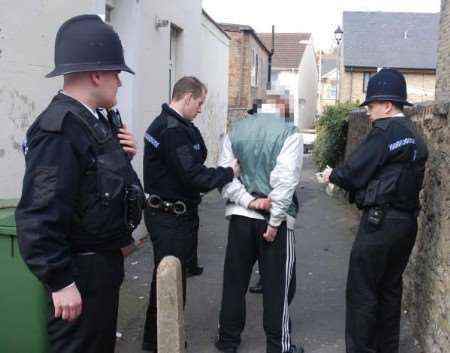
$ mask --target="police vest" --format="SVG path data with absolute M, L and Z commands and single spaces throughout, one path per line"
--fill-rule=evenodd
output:
M 80 187 L 72 221 L 72 227 L 70 235 L 71 244 L 75 251 L 84 251 L 102 248 L 109 243 L 113 244 L 119 242 L 120 238 L 130 235 L 132 230 L 128 226 L 127 203 L 127 189 L 132 186 L 139 189 L 143 197 L 142 187 L 126 153 L 118 141 L 104 117 L 97 119 L 79 104 L 62 102 L 49 106 L 46 115 L 46 119 L 40 122 L 41 129 L 49 131 L 59 131 L 62 127 L 62 123 L 65 116 L 69 115 L 77 120 L 84 130 L 89 138 L 93 152 L 91 165 L 85 172 L 83 178 L 80 182 Z

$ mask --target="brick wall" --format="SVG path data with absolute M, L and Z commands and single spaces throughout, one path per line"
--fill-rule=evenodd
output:
M 450 16 L 449 11 L 448 0 L 441 0 L 441 13 L 440 28 L 439 45 L 437 69 L 437 74 L 438 78 L 436 84 L 436 100 L 446 100 L 450 99 L 450 58 L 449 54 L 450 50 Z
M 242 80 L 241 82 L 242 70 L 242 57 L 244 40 L 244 36 L 242 32 L 226 32 L 231 37 L 229 53 L 229 86 L 228 90 L 229 98 L 229 106 L 233 107 L 238 106 L 240 101 L 241 88 Z
M 260 99 L 265 97 L 267 81 L 267 76 L 268 54 L 249 32 L 226 31 L 231 38 L 230 49 L 229 72 L 229 107 L 237 108 L 235 107 L 250 109 L 254 99 Z M 263 59 L 259 64 L 258 82 L 256 87 L 251 87 L 252 49 L 256 50 L 259 58 Z
M 417 240 L 405 276 L 404 305 L 410 313 L 409 318 L 414 329 L 416 337 L 424 353 L 450 353 L 450 197 L 450 122 L 449 113 L 450 101 L 443 103 L 426 103 L 410 109 L 406 111 L 425 138 L 430 152 L 423 189 L 421 195 L 422 209 L 418 218 L 419 224 Z M 346 157 L 365 136 L 370 127 L 366 114 L 362 111 L 352 112 L 349 121 L 349 130 Z

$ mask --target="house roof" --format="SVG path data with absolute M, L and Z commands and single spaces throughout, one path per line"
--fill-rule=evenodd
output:
M 253 36 L 254 38 L 265 51 L 269 54 L 270 52 L 269 50 L 262 41 L 251 26 L 245 25 L 226 23 L 218 23 L 219 26 L 226 32 L 246 32 Z
M 344 66 L 349 67 L 389 67 L 401 69 L 436 69 L 439 28 L 439 13 L 362 12 L 343 12 L 343 43 Z
M 311 38 L 311 33 L 275 33 L 275 46 L 272 61 L 273 68 L 280 68 L 297 69 L 299 66 L 307 45 L 306 43 L 301 43 L 301 41 L 309 41 Z M 272 48 L 272 33 L 257 33 L 267 48 Z
M 322 58 L 322 66 L 321 70 L 322 76 L 324 76 L 335 69 L 336 69 L 337 65 L 337 63 L 336 58 Z
M 231 40 L 231 38 L 220 26 L 203 8 L 202 10 L 202 14 L 217 28 L 230 40 Z

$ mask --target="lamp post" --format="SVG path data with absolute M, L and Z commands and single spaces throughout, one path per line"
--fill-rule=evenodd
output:
M 340 71 L 340 46 L 342 39 L 344 33 L 340 26 L 338 26 L 334 33 L 337 46 L 337 54 L 336 58 L 337 62 L 336 73 L 336 100 L 335 98 L 336 104 L 337 104 L 339 96 L 339 83 L 340 79 L 339 75 Z

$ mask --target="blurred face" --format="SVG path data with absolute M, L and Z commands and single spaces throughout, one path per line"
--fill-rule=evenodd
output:
M 119 76 L 120 71 L 101 71 L 93 73 L 96 87 L 95 90 L 95 94 L 98 106 L 107 109 L 111 108 L 117 104 L 117 94 L 118 88 L 122 86 Z
M 192 93 L 187 94 L 184 98 L 183 116 L 187 119 L 189 120 L 193 120 L 197 115 L 197 114 L 201 113 L 203 109 L 203 105 L 205 101 L 207 92 L 203 90 L 202 94 L 199 97 L 195 98 Z

